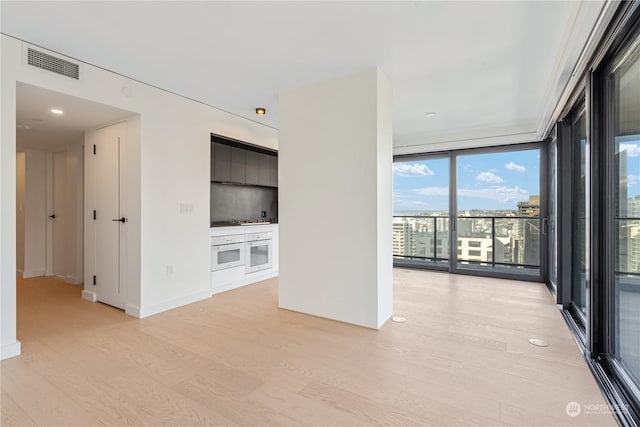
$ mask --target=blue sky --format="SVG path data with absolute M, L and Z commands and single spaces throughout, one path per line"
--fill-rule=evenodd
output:
M 492 210 L 517 209 L 517 202 L 528 200 L 529 195 L 539 195 L 540 187 L 539 173 L 540 149 L 531 150 L 461 156 L 457 156 L 458 210 L 469 210 L 473 209 Z M 443 159 L 413 160 L 394 163 L 394 212 L 413 211 L 448 210 L 449 161 L 447 157 Z
M 634 198 L 638 195 L 640 195 L 640 142 L 638 139 L 638 135 L 634 135 L 630 136 L 616 137 L 617 147 L 617 152 L 626 151 L 627 163 L 627 198 Z

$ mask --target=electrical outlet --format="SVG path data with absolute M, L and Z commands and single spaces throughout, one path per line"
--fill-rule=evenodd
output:
M 262 218 L 266 218 L 267 214 L 267 211 L 261 211 L 261 216 Z

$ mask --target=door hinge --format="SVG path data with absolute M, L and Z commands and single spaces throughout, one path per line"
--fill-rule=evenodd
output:
M 93 153 L 95 156 L 96 152 L 96 146 L 94 143 L 93 148 Z
M 97 218 L 96 210 L 93 210 L 93 220 L 96 220 Z
M 96 286 L 97 282 L 96 279 L 96 275 L 93 275 L 93 286 Z

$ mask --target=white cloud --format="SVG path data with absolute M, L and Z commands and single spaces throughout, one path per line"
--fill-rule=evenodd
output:
M 420 164 L 394 163 L 393 168 L 393 172 L 397 175 L 406 177 L 419 176 L 429 176 L 434 175 L 434 172 L 425 165 L 424 164 Z
M 422 199 L 417 199 L 414 191 L 407 192 L 403 191 L 394 191 L 393 198 L 393 204 L 394 212 L 409 211 L 422 211 L 434 208 L 429 201 Z
M 506 186 L 478 189 L 458 189 L 458 196 L 495 200 L 503 203 L 510 202 L 524 201 L 528 200 L 529 193 L 525 190 L 516 185 L 515 187 L 504 187 Z
M 529 198 L 529 192 L 516 185 L 515 187 L 495 186 L 488 188 L 476 189 L 464 188 L 458 189 L 457 196 L 491 200 L 504 204 L 509 203 L 516 203 L 520 201 L 527 201 Z M 398 192 L 394 192 L 394 205 L 397 211 L 401 206 L 401 209 L 408 210 L 421 208 L 426 209 L 428 204 L 423 201 L 416 201 L 412 196 Z M 425 187 L 411 191 L 420 196 L 449 196 L 449 187 L 435 187 Z
M 424 196 L 448 196 L 449 194 L 449 188 L 447 187 L 424 187 L 426 188 L 422 188 L 414 190 L 417 194 Z
M 526 168 L 523 166 L 517 164 L 512 161 L 506 164 L 505 163 L 505 168 L 509 170 L 521 172 L 523 173 L 526 172 Z
M 503 182 L 503 179 L 491 172 L 482 172 L 475 177 L 479 181 L 483 181 L 485 182 L 494 184 Z
M 636 157 L 640 156 L 640 147 L 636 144 L 629 144 L 621 143 L 619 146 L 619 152 L 627 151 L 627 156 L 630 157 Z
M 631 174 L 627 176 L 627 182 L 628 186 L 634 186 L 640 183 L 640 176 L 638 175 L 631 175 Z

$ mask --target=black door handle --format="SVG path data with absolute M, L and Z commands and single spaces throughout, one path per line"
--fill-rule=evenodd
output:
M 54 214 L 50 215 L 49 214 L 49 218 L 55 219 L 56 217 L 56 215 Z
M 127 221 L 125 217 L 123 217 L 119 219 L 112 219 L 112 221 L 116 221 L 118 222 L 125 223 Z

